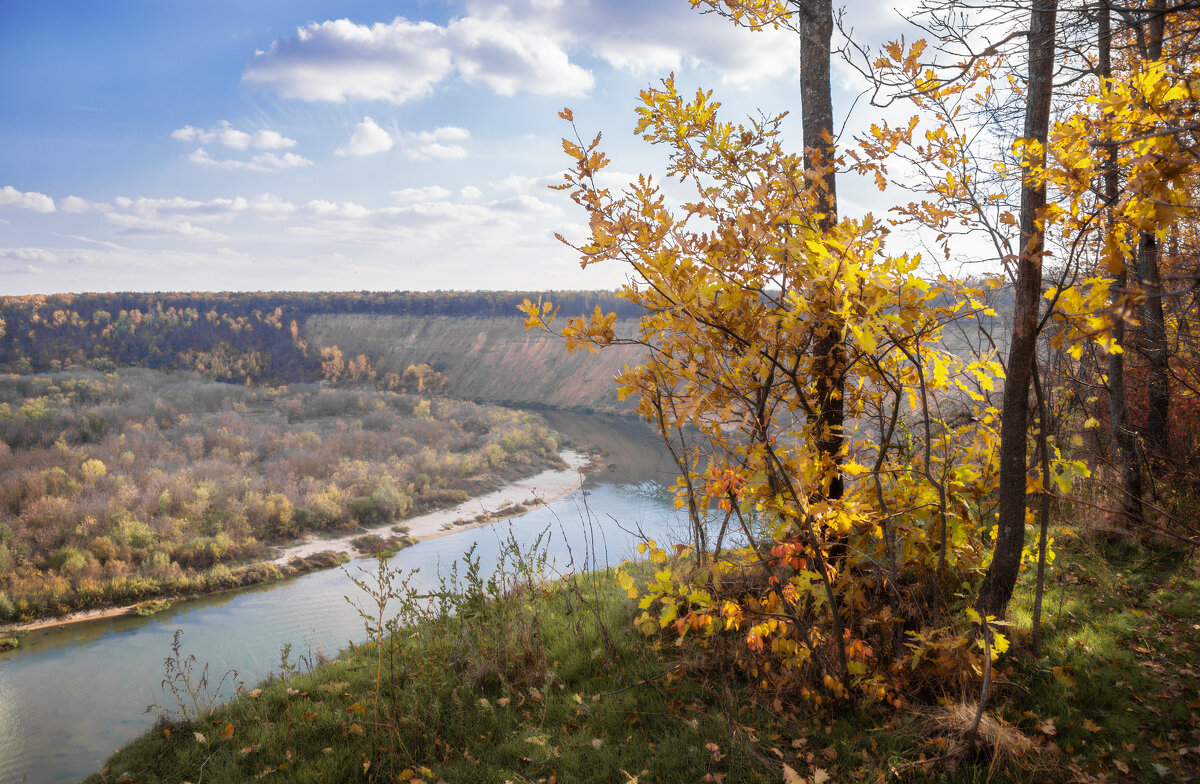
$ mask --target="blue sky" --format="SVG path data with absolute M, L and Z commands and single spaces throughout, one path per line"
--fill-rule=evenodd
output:
M 610 288 L 623 282 L 623 269 L 579 269 L 573 252 L 552 238 L 555 231 L 578 238 L 586 220 L 566 196 L 546 189 L 566 164 L 557 139 L 566 131 L 557 111 L 570 105 L 584 135 L 603 131 L 614 183 L 636 171 L 660 172 L 663 155 L 632 136 L 637 92 L 673 70 L 683 87 L 709 86 L 734 115 L 798 108 L 798 43 L 787 31 L 754 34 L 690 10 L 687 0 L 404 0 L 397 2 L 290 0 L 175 2 L 164 0 L 0 1 L 0 294 L 125 290 L 317 290 Z M 890 3 L 861 0 L 847 8 L 851 20 L 866 40 L 878 41 L 896 28 Z M 852 75 L 843 67 L 836 75 L 839 111 L 847 110 L 855 90 Z

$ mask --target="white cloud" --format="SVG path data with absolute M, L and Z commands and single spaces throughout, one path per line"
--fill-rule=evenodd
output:
M 435 185 L 418 188 L 408 188 L 392 191 L 391 193 L 397 200 L 405 202 L 413 202 L 439 200 L 443 200 L 450 196 L 451 192 L 445 188 Z
M 782 29 L 754 32 L 732 25 L 727 20 L 689 10 L 686 3 L 650 2 L 643 0 L 575 0 L 561 3 L 538 0 L 466 0 L 468 16 L 489 19 L 501 14 L 507 25 L 553 41 L 564 50 L 584 50 L 617 68 L 643 76 L 657 76 L 697 65 L 711 70 L 725 83 L 742 84 L 799 73 L 798 40 L 794 32 Z
M 52 250 L 41 248 L 16 248 L 5 252 L 6 256 L 17 259 L 29 261 L 34 261 L 48 263 L 52 263 L 57 261 L 59 257 L 58 253 Z
M 86 200 L 80 197 L 71 195 L 60 201 L 60 206 L 63 212 L 75 214 L 85 212 L 91 209 L 92 205 Z
M 398 104 L 429 96 L 437 86 L 456 73 L 468 83 L 481 82 L 503 96 L 522 91 L 543 94 L 579 94 L 590 89 L 594 81 L 591 73 L 571 62 L 562 47 L 552 38 L 500 16 L 490 15 L 488 19 L 469 17 L 453 20 L 444 26 L 397 17 L 391 22 L 360 25 L 345 19 L 314 22 L 298 29 L 295 35 L 274 41 L 268 50 L 257 52 L 243 74 L 243 80 L 273 89 L 283 97 L 312 101 L 344 102 L 349 99 L 384 101 Z
M 189 221 L 169 218 L 149 218 L 138 215 L 126 213 L 109 212 L 104 215 L 107 221 L 120 228 L 118 234 L 129 235 L 156 236 L 170 236 L 194 239 L 223 239 L 223 236 L 203 227 L 195 225 Z
M 452 160 L 465 158 L 468 154 L 467 149 L 459 145 L 444 145 L 437 143 L 433 143 L 406 150 L 405 155 L 412 160 Z
M 208 144 L 218 143 L 230 149 L 243 150 L 251 148 L 265 150 L 274 150 L 290 148 L 296 146 L 297 142 L 273 130 L 259 130 L 252 133 L 233 128 L 229 122 L 223 120 L 216 128 L 202 129 L 187 125 L 170 133 L 173 138 L 181 141 Z
M 464 141 L 469 139 L 471 135 L 469 130 L 458 126 L 442 126 L 429 131 L 424 131 L 416 133 L 411 136 L 416 142 L 425 143 L 448 141 Z
M 390 150 L 394 145 L 394 141 L 388 132 L 382 128 L 369 116 L 365 116 L 362 122 L 358 123 L 348 144 L 344 147 L 336 150 L 334 154 L 341 155 L 367 156 Z
M 468 140 L 471 135 L 469 130 L 455 126 L 442 126 L 432 130 L 406 134 L 405 139 L 409 146 L 405 150 L 405 156 L 412 160 L 454 160 L 466 158 L 468 154 L 467 148 L 459 144 L 445 144 L 441 142 L 455 142 Z
M 45 194 L 38 192 L 22 192 L 11 186 L 4 186 L 0 191 L 0 207 L 13 206 L 29 209 L 41 213 L 54 213 L 56 208 L 53 199 Z
M 482 191 L 477 187 L 468 185 L 463 187 L 460 192 L 461 197 L 465 200 L 472 201 L 476 200 L 482 197 Z
M 270 152 L 254 156 L 248 161 L 232 159 L 215 159 L 203 148 L 198 148 L 185 156 L 189 161 L 202 165 L 237 170 L 244 170 L 260 172 L 274 172 L 286 169 L 313 166 L 312 160 L 291 152 L 285 153 L 281 156 Z
M 469 82 L 481 81 L 499 95 L 510 96 L 521 90 L 541 94 L 580 94 L 591 88 L 594 80 L 590 73 L 571 63 L 565 51 L 550 37 L 530 31 L 522 25 L 511 23 L 503 17 L 481 18 L 467 17 L 451 23 L 448 36 L 455 51 L 455 63 L 462 77 Z

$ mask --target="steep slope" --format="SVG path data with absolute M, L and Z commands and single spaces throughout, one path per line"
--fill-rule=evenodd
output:
M 595 355 L 582 350 L 570 355 L 558 338 L 525 329 L 521 318 L 470 318 L 357 315 L 313 315 L 307 322 L 304 333 L 311 346 L 318 349 L 337 345 L 346 355 L 367 354 L 378 372 L 401 372 L 410 365 L 428 364 L 446 376 L 448 394 L 472 400 L 555 407 L 627 410 L 633 406 L 629 401 L 618 401 L 613 377 L 627 365 L 641 362 L 642 350 L 636 346 L 613 346 Z M 617 323 L 617 334 L 632 334 L 636 326 L 634 320 Z

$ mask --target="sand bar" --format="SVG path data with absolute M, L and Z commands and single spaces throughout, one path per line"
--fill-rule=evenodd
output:
M 391 527 L 398 524 L 409 529 L 407 535 L 419 541 L 438 537 L 497 522 L 502 518 L 496 517 L 477 523 L 454 525 L 454 520 L 472 520 L 480 514 L 493 514 L 501 509 L 536 499 L 548 504 L 567 495 L 581 486 L 581 470 L 588 462 L 586 456 L 572 450 L 563 450 L 559 455 L 569 466 L 565 469 L 551 469 L 527 478 L 512 482 L 497 490 L 471 499 L 453 507 L 431 512 L 374 528 L 358 530 L 351 534 L 335 538 L 308 537 L 300 543 L 279 548 L 279 554 L 274 563 L 282 565 L 297 557 L 304 557 L 323 551 L 342 552 L 357 555 L 350 541 L 366 534 L 375 534 L 385 538 L 395 534 Z

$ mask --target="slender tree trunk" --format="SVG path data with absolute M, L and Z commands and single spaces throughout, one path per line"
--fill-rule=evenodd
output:
M 1030 382 L 1036 346 L 1045 234 L 1042 218 L 1046 201 L 1045 180 L 1030 173 L 1030 167 L 1024 167 L 1020 212 L 1020 249 L 1015 288 L 1015 308 L 1001 414 L 1001 428 L 998 532 L 991 562 L 983 582 L 976 607 L 982 616 L 1004 617 L 1018 575 L 1025 534 L 1028 419 Z M 1026 161 L 1039 168 L 1044 162 L 1044 148 L 1047 140 L 1053 85 L 1057 0 L 1034 0 L 1031 14 L 1027 100 L 1023 138 L 1038 150 L 1025 149 Z
M 1157 236 L 1152 232 L 1142 232 L 1139 239 L 1138 260 L 1140 282 L 1147 297 L 1141 313 L 1145 354 L 1148 366 L 1148 403 L 1145 430 L 1145 440 L 1150 453 L 1161 458 L 1168 453 L 1167 428 L 1169 412 L 1169 354 L 1166 336 L 1159 258 L 1160 253 Z M 1164 0 L 1153 0 L 1150 6 L 1147 42 L 1147 60 L 1151 62 L 1161 59 L 1163 36 L 1167 11 Z
M 1144 522 L 1142 478 L 1137 452 L 1136 435 L 1129 425 L 1125 376 L 1125 353 L 1110 352 L 1108 356 L 1108 382 L 1111 431 L 1118 455 L 1118 464 L 1122 488 L 1119 518 L 1112 521 L 1122 527 L 1137 526 Z M 1103 79 L 1111 79 L 1111 15 L 1110 0 L 1104 0 L 1100 9 L 1099 26 L 1099 76 Z M 1104 181 L 1104 197 L 1106 208 L 1110 214 L 1117 200 L 1119 189 L 1119 168 L 1117 147 L 1109 141 Z M 1114 276 L 1115 307 L 1123 309 L 1127 297 L 1128 269 L 1126 261 L 1122 259 Z M 1125 347 L 1125 312 L 1119 312 L 1114 324 L 1113 339 L 1119 345 Z
M 1038 556 L 1032 624 L 1031 647 L 1034 657 L 1040 657 L 1042 637 L 1041 623 L 1047 560 L 1051 473 L 1048 446 L 1049 435 L 1048 408 L 1045 391 L 1040 381 L 1038 365 L 1035 358 L 1033 370 L 1033 382 L 1038 410 L 1037 450 L 1042 479 L 1042 491 L 1040 495 L 1038 549 Z
M 830 59 L 833 24 L 832 0 L 811 0 L 798 4 L 801 44 L 801 78 L 802 124 L 805 168 L 810 180 L 807 185 L 814 192 L 817 209 L 821 214 L 819 225 L 824 230 L 831 230 L 837 223 L 836 185 L 835 181 Z M 844 326 L 839 320 L 830 318 L 825 321 L 825 332 L 816 345 L 816 394 L 819 411 L 815 421 L 818 431 L 818 447 L 822 455 L 839 464 L 843 442 L 844 410 L 843 400 L 845 367 Z M 835 473 L 826 494 L 828 498 L 840 498 L 844 489 L 840 470 Z
M 1147 298 L 1142 308 L 1144 351 L 1148 366 L 1148 400 L 1145 430 L 1145 440 L 1149 451 L 1153 456 L 1162 457 L 1168 454 L 1167 430 L 1170 396 L 1169 353 L 1166 335 L 1159 260 L 1160 250 L 1156 234 L 1145 231 L 1140 237 L 1139 248 L 1139 277 Z

